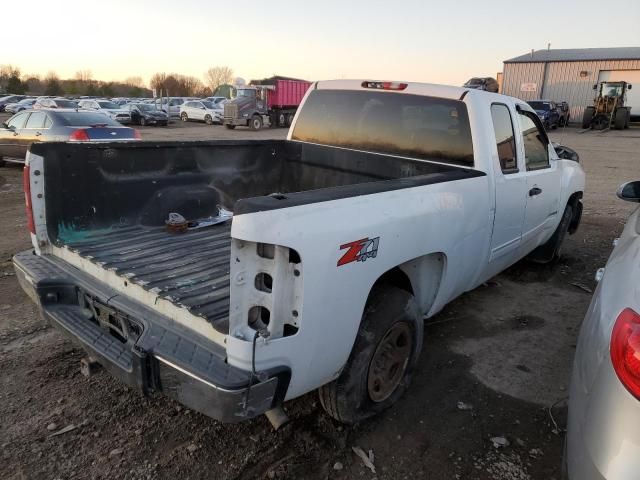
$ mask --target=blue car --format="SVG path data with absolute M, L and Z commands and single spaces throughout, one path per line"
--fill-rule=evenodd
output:
M 41 109 L 22 111 L 0 125 L 0 167 L 6 162 L 24 163 L 26 153 L 32 143 L 47 141 L 76 141 L 99 142 L 126 140 L 135 141 L 141 139 L 138 131 L 132 128 L 123 126 L 102 113 L 65 109 L 49 110 Z
M 560 124 L 560 119 L 561 117 L 559 113 L 558 108 L 555 102 L 547 100 L 534 100 L 527 102 L 535 111 L 546 129 L 556 129 Z

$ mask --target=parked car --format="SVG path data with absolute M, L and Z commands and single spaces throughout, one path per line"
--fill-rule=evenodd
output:
M 556 129 L 560 123 L 560 116 L 556 103 L 548 100 L 533 100 L 527 102 L 535 111 L 546 129 Z
M 146 103 L 129 103 L 121 107 L 128 111 L 131 117 L 132 123 L 142 125 L 140 126 L 153 125 L 168 126 L 169 116 L 165 112 L 156 109 L 154 105 Z
M 565 235 L 578 229 L 585 176 L 579 162 L 559 158 L 535 112 L 522 100 L 477 90 L 415 83 L 340 80 L 312 83 L 285 140 L 178 142 L 145 147 L 122 144 L 108 145 L 36 144 L 29 151 L 25 173 L 27 216 L 34 248 L 14 257 L 16 277 L 51 325 L 64 331 L 118 379 L 145 392 L 163 392 L 196 411 L 234 423 L 263 413 L 283 415 L 282 404 L 317 388 L 325 410 L 340 422 L 357 422 L 392 406 L 407 390 L 423 344 L 423 318 L 433 316 L 454 298 L 472 289 L 527 255 L 546 262 L 556 259 Z
M 214 96 L 210 97 L 207 97 L 203 100 L 205 100 L 213 104 L 213 105 L 222 107 L 224 104 L 224 102 L 228 100 L 226 97 L 220 96 Z
M 184 122 L 192 120 L 203 121 L 208 124 L 218 123 L 222 125 L 223 119 L 223 110 L 221 106 L 215 106 L 212 102 L 197 100 L 192 101 L 188 101 L 180 106 L 180 119 Z
M 473 77 L 466 82 L 463 86 L 465 88 L 477 89 L 487 91 L 494 93 L 497 93 L 499 89 L 499 84 L 494 78 L 490 77 Z
M 153 99 L 151 103 L 155 104 L 158 109 L 164 111 L 171 117 L 180 117 L 180 108 L 183 103 L 189 100 L 182 97 L 163 97 L 159 98 Z
M 111 101 L 102 99 L 88 99 L 86 100 L 79 100 L 78 105 L 81 109 L 95 111 L 101 113 L 122 124 L 127 124 L 131 123 L 131 117 L 128 110 L 123 108 L 119 105 Z
M 9 95 L 1 98 L 0 99 L 0 112 L 4 112 L 5 111 L 5 107 L 9 104 L 18 102 L 23 99 L 26 98 L 26 95 Z
M 14 114 L 24 110 L 31 109 L 36 101 L 36 98 L 25 98 L 16 103 L 7 104 L 5 107 L 5 111 L 8 113 Z
M 140 140 L 139 132 L 131 128 L 123 126 L 103 114 L 94 112 L 59 109 L 60 110 L 36 110 L 19 112 L 0 126 L 0 165 L 7 161 L 24 163 L 25 156 L 29 147 L 34 143 L 57 141 L 97 141 Z
M 559 126 L 568 126 L 570 119 L 570 109 L 568 103 L 565 101 L 556 102 L 557 109 L 560 116 L 559 121 Z
M 640 469 L 640 431 L 637 427 L 640 422 L 640 291 L 637 287 L 640 274 L 640 208 L 636 208 L 628 220 L 620 238 L 614 241 L 614 247 L 604 269 L 599 270 L 596 277 L 599 282 L 581 328 L 574 361 L 569 400 L 566 446 L 566 468 L 569 480 L 636 480 Z M 617 193 L 622 200 L 640 203 L 640 180 L 623 184 Z
M 53 97 L 39 97 L 33 105 L 33 109 L 56 109 L 60 108 L 67 109 L 78 109 L 78 102 L 74 101 L 65 98 Z

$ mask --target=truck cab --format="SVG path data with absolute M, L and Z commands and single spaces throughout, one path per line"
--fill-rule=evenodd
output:
M 254 130 L 258 130 L 262 128 L 264 124 L 270 125 L 270 121 L 268 113 L 267 100 L 268 90 L 274 87 L 266 86 L 249 86 L 245 85 L 236 87 L 236 97 L 224 103 L 224 125 L 228 128 L 234 129 L 237 126 L 249 126 Z

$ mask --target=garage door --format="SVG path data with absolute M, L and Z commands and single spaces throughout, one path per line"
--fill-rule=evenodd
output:
M 633 116 L 640 116 L 640 70 L 604 70 L 599 72 L 599 82 L 606 81 L 625 81 L 631 84 L 633 88 L 627 93 L 627 104 L 633 108 L 631 112 Z

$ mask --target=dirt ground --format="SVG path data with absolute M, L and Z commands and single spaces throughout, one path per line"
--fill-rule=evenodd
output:
M 4 479 L 200 479 L 348 479 L 524 479 L 559 480 L 569 375 L 578 329 L 590 300 L 596 268 L 603 266 L 632 206 L 615 198 L 616 186 L 627 180 L 640 179 L 640 128 L 622 132 L 578 134 L 573 128 L 550 136 L 578 150 L 588 178 L 583 224 L 577 234 L 567 238 L 562 259 L 554 266 L 539 266 L 522 261 L 483 286 L 460 297 L 427 323 L 422 357 L 412 387 L 397 405 L 378 417 L 355 427 L 341 426 L 324 413 L 314 392 L 285 405 L 292 422 L 276 433 L 264 417 L 236 425 L 220 424 L 163 397 L 145 398 L 102 373 L 87 380 L 78 369 L 82 351 L 40 321 L 37 310 L 17 284 L 10 262 L 12 254 L 31 247 L 26 230 L 20 169 L 13 167 L 0 168 L 0 472 Z M 180 124 L 173 127 L 142 130 L 145 139 L 262 138 L 287 135 L 284 130 L 249 131 Z M 351 447 L 359 447 L 374 454 L 375 473 L 365 467 Z M 494 446 L 493 437 L 505 438 L 504 446 Z

